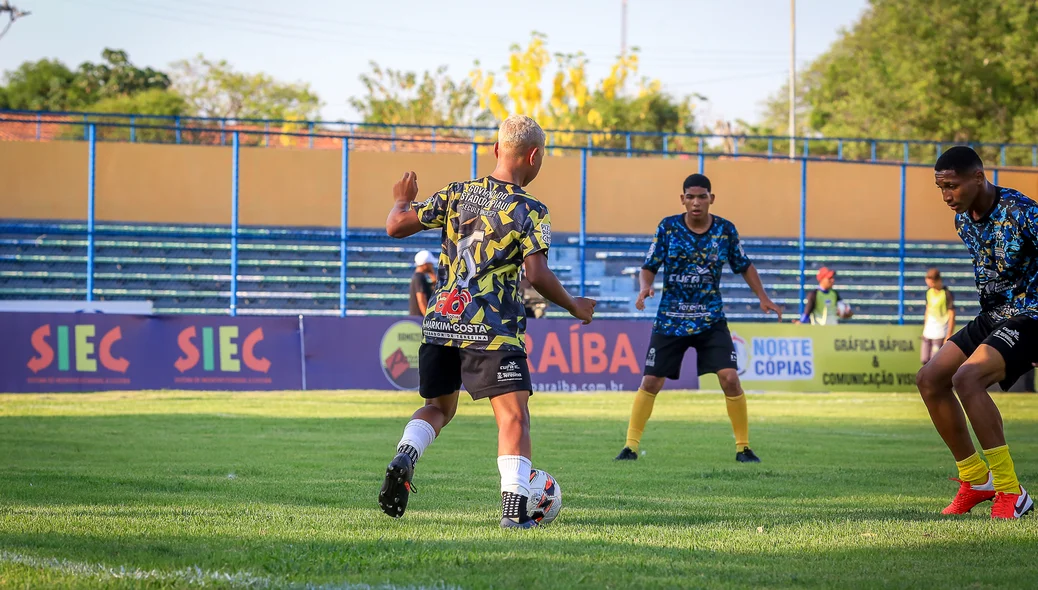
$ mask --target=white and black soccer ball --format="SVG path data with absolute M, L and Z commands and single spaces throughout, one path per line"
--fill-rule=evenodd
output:
M 560 486 L 555 478 L 543 470 L 533 469 L 530 476 L 530 495 L 527 510 L 529 517 L 542 525 L 549 524 L 557 517 L 562 508 L 562 495 Z
M 846 303 L 840 300 L 837 304 L 837 312 L 839 317 L 843 319 L 847 319 L 851 317 L 851 307 Z

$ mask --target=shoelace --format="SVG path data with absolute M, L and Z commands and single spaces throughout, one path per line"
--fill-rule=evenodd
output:
M 992 511 L 992 515 L 1005 518 L 1016 516 L 1016 499 L 1011 496 L 1019 496 L 1002 492 L 997 492 L 995 497 Z

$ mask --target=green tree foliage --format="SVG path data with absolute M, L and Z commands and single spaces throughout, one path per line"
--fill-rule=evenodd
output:
M 175 91 L 156 88 L 133 94 L 107 98 L 91 105 L 90 110 L 96 113 L 105 113 L 139 115 L 152 115 L 168 117 L 188 115 L 188 106 L 186 100 Z M 170 127 L 169 120 L 150 120 L 146 118 L 141 118 L 136 121 L 135 140 L 147 142 L 170 142 L 175 140 L 175 131 L 170 129 L 153 129 L 148 127 Z M 131 136 L 129 127 L 125 126 L 128 122 L 125 117 L 106 117 L 102 115 L 91 116 L 92 121 L 99 123 L 109 122 L 116 125 L 98 127 L 98 137 L 107 140 L 129 140 Z M 77 126 L 64 135 L 71 137 L 83 137 L 82 126 Z M 184 139 L 190 141 L 190 137 Z
M 694 126 L 693 97 L 675 97 L 663 91 L 660 81 L 643 77 L 637 80 L 639 62 L 637 50 L 617 58 L 606 77 L 594 84 L 589 84 L 586 71 L 588 60 L 583 54 L 548 54 L 545 35 L 533 33 L 526 47 L 513 45 L 510 59 L 501 76 L 477 67 L 470 75 L 473 86 L 479 91 L 482 105 L 490 109 L 496 119 L 502 119 L 512 113 L 526 114 L 535 118 L 545 127 L 571 131 L 587 129 L 606 132 L 595 139 L 595 146 L 625 148 L 626 136 L 610 133 L 621 130 L 651 132 L 688 133 Z M 657 150 L 662 148 L 662 137 L 634 136 L 631 146 L 637 149 Z M 577 133 L 562 133 L 555 136 L 555 144 L 585 144 L 585 135 Z M 670 143 L 671 149 L 684 150 L 695 149 L 695 143 L 678 139 Z M 542 83 L 549 75 L 551 80 L 551 92 L 547 95 L 541 92 Z
M 43 59 L 35 62 L 25 62 L 16 69 L 5 73 L 3 85 L 0 89 L 0 108 L 16 110 L 41 110 L 52 111 L 67 110 L 82 105 L 85 99 L 81 90 L 74 85 L 75 74 L 60 61 Z
M 166 90 L 171 84 L 169 75 L 149 67 L 142 69 L 133 65 L 125 51 L 106 49 L 101 53 L 104 61 L 100 63 L 85 62 L 77 69 L 74 83 L 83 93 L 88 103 L 92 104 L 102 100 L 130 96 L 136 93 L 151 90 Z
M 102 52 L 103 61 L 99 63 L 85 62 L 73 71 L 60 61 L 44 59 L 33 62 L 25 62 L 16 69 L 5 74 L 4 83 L 0 90 L 0 109 L 57 111 L 68 110 L 85 110 L 99 101 L 112 98 L 129 96 L 142 91 L 154 89 L 163 90 L 170 86 L 170 80 L 165 74 L 151 68 L 138 68 L 130 62 L 125 51 L 106 49 Z
M 458 126 L 483 125 L 491 123 L 493 118 L 487 109 L 480 109 L 478 93 L 469 84 L 456 82 L 447 74 L 447 66 L 442 66 L 433 72 L 427 71 L 421 74 L 380 67 L 377 63 L 371 62 L 371 72 L 359 77 L 365 88 L 365 94 L 361 97 L 353 97 L 349 101 L 367 123 Z
M 961 0 L 954 2 L 935 3 L 924 0 L 872 0 L 860 19 L 805 71 L 803 94 L 807 107 L 808 130 L 829 137 L 873 137 L 941 140 L 1033 143 L 1038 133 L 1038 4 L 1031 0 Z M 770 100 L 768 109 L 782 112 L 779 103 L 787 103 L 783 93 Z M 763 127 L 782 131 L 766 116 Z M 862 145 L 845 147 L 859 153 L 867 147 Z M 902 146 L 891 146 L 899 153 Z
M 185 98 L 191 112 L 199 116 L 250 119 L 311 120 L 317 118 L 322 104 L 319 98 L 306 83 L 287 83 L 277 80 L 265 73 L 245 73 L 234 70 L 225 60 L 213 61 L 199 55 L 191 60 L 183 60 L 173 64 L 173 88 Z

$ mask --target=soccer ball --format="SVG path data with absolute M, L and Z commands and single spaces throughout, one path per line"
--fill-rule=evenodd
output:
M 530 476 L 530 494 L 527 511 L 530 517 L 541 525 L 549 524 L 557 517 L 562 507 L 562 500 L 561 489 L 555 478 L 543 470 L 533 469 Z
M 851 314 L 851 309 L 849 305 L 842 301 L 838 301 L 837 306 L 838 316 L 844 319 L 850 318 Z

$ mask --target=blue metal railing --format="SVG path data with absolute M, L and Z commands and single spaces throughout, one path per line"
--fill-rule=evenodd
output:
M 277 119 L 240 119 L 85 112 L 47 112 L 12 110 L 0 110 L 0 123 L 31 123 L 35 125 L 35 140 L 42 140 L 42 124 L 70 124 L 73 117 L 81 121 L 85 141 L 89 123 L 127 128 L 128 142 L 140 141 L 139 129 L 171 129 L 171 140 L 176 143 L 191 142 L 188 133 L 219 132 L 218 145 L 226 145 L 226 126 L 262 127 L 262 133 L 256 134 L 259 145 L 270 146 L 270 134 L 305 138 L 307 147 L 314 148 L 314 138 L 331 135 L 354 135 L 366 133 L 373 139 L 386 140 L 393 152 L 407 133 L 426 135 L 429 139 L 423 143 L 433 152 L 444 139 L 468 139 L 474 142 L 491 141 L 496 134 L 496 126 L 455 126 Z M 572 130 L 546 129 L 549 149 L 578 147 L 597 148 L 612 142 L 615 154 L 630 157 L 646 152 L 665 156 L 689 151 L 682 148 L 672 149 L 675 140 L 696 144 L 696 154 L 724 154 L 736 158 L 748 155 L 766 155 L 770 158 L 782 157 L 775 154 L 776 143 L 789 145 L 790 137 L 775 135 L 682 133 L 620 130 Z M 947 140 L 798 136 L 793 141 L 802 143 L 802 157 L 823 156 L 827 159 L 876 162 L 882 160 L 916 163 L 930 162 L 941 153 L 943 145 L 954 143 Z M 989 155 L 993 164 L 996 160 L 999 166 L 1038 167 L 1038 144 L 974 141 L 967 144 Z M 637 141 L 647 142 L 653 149 L 639 149 L 633 144 Z M 570 144 L 557 143 L 560 135 L 574 138 Z M 303 133 L 282 130 L 286 129 L 305 128 Z M 731 149 L 725 147 L 730 141 Z
M 380 233 L 348 229 L 349 164 L 353 141 L 367 137 L 363 135 L 348 137 L 305 131 L 292 136 L 332 138 L 339 142 L 342 150 L 340 187 L 341 213 L 338 230 L 300 232 L 293 230 L 243 230 L 239 225 L 239 157 L 242 137 L 264 135 L 266 130 L 231 130 L 232 150 L 231 217 L 230 226 L 207 228 L 187 233 L 187 237 L 210 237 L 230 240 L 231 284 L 227 312 L 234 316 L 238 311 L 238 272 L 239 240 L 243 238 L 304 239 L 338 243 L 340 250 L 339 300 L 338 313 L 345 316 L 348 310 L 347 287 L 347 253 L 350 240 L 367 241 Z M 719 157 L 716 153 L 677 152 L 663 153 L 624 147 L 616 148 L 555 146 L 557 150 L 579 152 L 581 171 L 579 232 L 575 243 L 555 243 L 555 248 L 573 248 L 578 250 L 580 270 L 579 293 L 586 296 L 588 283 L 587 266 L 587 248 L 609 246 L 610 240 L 589 238 L 587 224 L 589 158 L 595 154 L 629 153 L 639 155 L 697 157 L 700 172 L 707 171 L 706 159 Z M 86 127 L 88 166 L 86 235 L 87 241 L 86 272 L 87 281 L 86 296 L 89 301 L 94 297 L 95 239 L 96 235 L 131 235 L 136 231 L 141 235 L 165 235 L 171 237 L 185 237 L 184 229 L 172 229 L 168 232 L 152 229 L 146 231 L 129 228 L 115 234 L 110 230 L 100 233 L 96 226 L 96 202 L 95 177 L 97 162 L 96 144 L 99 140 L 98 128 L 127 126 L 113 123 L 88 123 Z M 794 158 L 800 165 L 799 237 L 797 241 L 800 309 L 802 315 L 806 289 L 807 253 L 808 162 L 827 160 L 815 157 Z M 875 162 L 875 166 L 897 166 L 900 170 L 900 207 L 898 255 L 899 267 L 897 318 L 903 324 L 905 316 L 906 204 L 907 168 L 925 166 L 909 163 Z M 491 144 L 474 141 L 446 139 L 441 136 L 435 141 L 466 146 L 471 150 L 471 177 L 478 177 L 478 150 Z M 430 142 L 427 138 L 397 137 L 398 142 Z M 767 155 L 739 154 L 741 158 L 767 159 Z M 142 130 L 171 129 L 167 127 L 137 126 Z M 994 168 L 993 174 L 997 184 L 1000 169 Z M 181 132 L 193 132 L 195 128 L 181 127 Z M 27 224 L 26 232 L 33 229 Z

